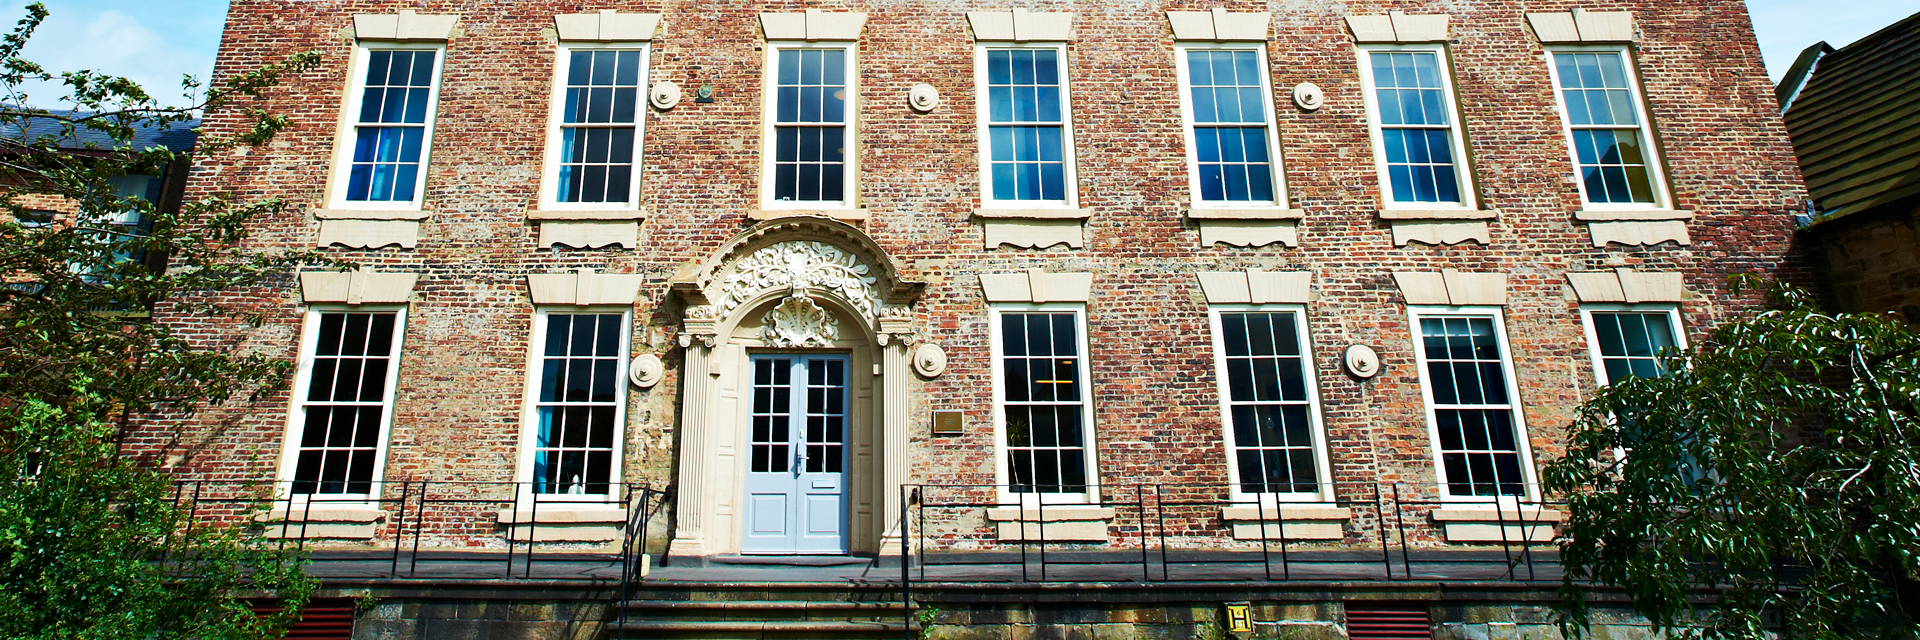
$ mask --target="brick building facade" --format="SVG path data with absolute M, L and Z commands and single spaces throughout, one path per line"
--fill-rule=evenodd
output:
M 1166 484 L 1228 505 L 1191 512 L 1195 537 L 1226 546 L 1276 517 L 1258 505 L 1285 504 L 1288 536 L 1358 541 L 1373 524 L 1340 504 L 1387 482 L 1441 504 L 1421 517 L 1424 544 L 1463 543 L 1548 533 L 1499 525 L 1496 496 L 1539 502 L 1534 467 L 1553 457 L 1582 397 L 1656 346 L 1681 343 L 1756 301 L 1727 287 L 1730 273 L 1797 280 L 1791 223 L 1805 196 L 1741 2 L 1244 3 L 899 3 L 237 2 L 230 11 L 215 76 L 233 74 L 312 48 L 326 60 L 253 104 L 292 119 L 272 144 L 204 159 L 187 194 L 284 199 L 284 214 L 256 221 L 249 250 L 322 249 L 363 269 L 291 274 L 274 288 L 222 294 L 222 301 L 264 316 L 258 328 L 155 311 L 210 347 L 252 350 L 302 363 L 290 392 L 151 425 L 135 447 L 193 480 L 280 480 L 279 494 L 328 498 L 301 518 L 318 536 L 392 544 L 377 498 L 400 481 L 515 482 L 502 509 L 428 533 L 443 544 L 487 545 L 512 523 L 550 522 L 556 539 L 608 540 L 620 521 L 597 496 L 628 482 L 674 487 L 674 555 L 755 552 L 877 553 L 897 525 L 902 484 L 982 485 L 948 491 L 1006 505 L 937 522 L 954 547 L 1036 535 L 1023 526 L 1044 503 L 1054 538 L 1138 544 L 1103 504 L 1141 484 Z M 229 134 L 242 117 L 213 111 L 206 131 Z

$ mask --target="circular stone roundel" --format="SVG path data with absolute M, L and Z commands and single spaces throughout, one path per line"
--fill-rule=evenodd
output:
M 629 376 L 632 383 L 643 388 L 650 388 L 656 385 L 662 378 L 664 374 L 664 363 L 658 355 L 652 354 L 644 354 L 634 358 L 630 363 Z
M 1344 362 L 1347 369 L 1352 375 L 1364 379 L 1371 378 L 1380 373 L 1382 366 L 1378 355 L 1369 345 L 1355 344 L 1347 348 L 1345 352 Z
M 921 83 L 913 86 L 909 92 L 909 105 L 915 112 L 926 113 L 936 108 L 939 102 L 939 96 L 937 90 L 929 84 Z
M 1305 82 L 1298 85 L 1293 89 L 1292 96 L 1295 103 L 1302 109 L 1312 111 L 1319 109 L 1324 104 L 1325 96 L 1321 89 L 1313 83 Z
M 649 94 L 650 103 L 659 110 L 669 110 L 676 106 L 680 100 L 682 93 L 680 87 L 672 81 L 662 81 L 655 84 Z
M 916 372 L 922 376 L 929 378 L 937 377 L 943 373 L 947 366 L 947 356 L 942 348 L 935 344 L 929 343 L 923 343 L 916 348 L 912 356 L 912 363 Z

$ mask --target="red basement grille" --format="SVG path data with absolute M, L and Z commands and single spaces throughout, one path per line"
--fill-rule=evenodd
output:
M 1347 625 L 1350 640 L 1428 640 L 1432 638 L 1428 608 L 1423 604 L 1383 603 L 1368 603 L 1348 602 L 1347 607 Z
M 350 599 L 340 598 L 312 599 L 302 613 L 301 619 L 293 624 L 284 638 L 288 640 L 351 640 L 354 615 L 354 602 Z M 266 614 L 280 611 L 277 601 L 255 601 L 252 609 L 257 614 Z

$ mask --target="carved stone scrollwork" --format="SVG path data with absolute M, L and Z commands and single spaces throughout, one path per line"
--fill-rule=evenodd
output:
M 754 251 L 736 262 L 731 274 L 722 277 L 720 297 L 715 314 L 721 317 L 765 290 L 781 288 L 819 288 L 837 293 L 851 304 L 863 316 L 874 317 L 880 309 L 880 294 L 875 288 L 876 277 L 871 274 L 872 268 L 850 252 L 828 243 L 813 241 L 788 241 L 769 245 Z
M 829 346 L 838 336 L 838 329 L 832 316 L 809 297 L 803 289 L 798 289 L 766 314 L 760 334 L 761 339 L 771 346 L 786 348 L 817 347 Z
M 912 363 L 915 370 L 919 375 L 928 378 L 933 378 L 943 374 L 947 367 L 947 356 L 941 347 L 932 343 L 923 343 L 913 350 Z

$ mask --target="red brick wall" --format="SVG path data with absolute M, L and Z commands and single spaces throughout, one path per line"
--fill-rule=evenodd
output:
M 1592 374 L 1566 272 L 1620 267 L 1683 272 L 1692 298 L 1682 310 L 1695 333 L 1753 302 L 1727 292 L 1728 273 L 1799 278 L 1791 252 L 1791 213 L 1801 210 L 1802 187 L 1741 1 L 1462 2 L 1354 2 L 1226 3 L 1228 10 L 1275 12 L 1269 55 L 1288 192 L 1305 213 L 1298 248 L 1202 246 L 1183 213 L 1187 184 L 1172 40 L 1162 10 L 1211 10 L 1207 3 L 1040 2 L 1029 9 L 1077 11 L 1069 61 L 1080 202 L 1093 211 L 1085 249 L 984 249 L 972 214 L 980 200 L 968 10 L 1004 6 L 958 2 L 845 3 L 869 14 L 858 56 L 862 204 L 873 213 L 863 228 L 928 287 L 916 307 L 921 323 L 952 357 L 948 374 L 920 384 L 913 433 L 927 463 L 913 467 L 915 481 L 994 483 L 986 309 L 974 274 L 1029 269 L 1097 272 L 1088 315 L 1099 471 L 1107 481 L 1226 482 L 1206 307 L 1193 272 L 1258 268 L 1314 271 L 1310 326 L 1336 481 L 1435 481 L 1405 308 L 1389 272 L 1449 268 L 1510 273 L 1506 320 L 1527 423 L 1538 460 L 1551 456 Z M 663 284 L 680 265 L 700 259 L 749 224 L 744 214 L 758 205 L 763 53 L 754 14 L 804 9 L 799 2 L 619 3 L 620 10 L 661 12 L 666 35 L 654 42 L 651 80 L 715 86 L 716 101 L 647 113 L 643 167 L 644 240 L 640 249 L 540 251 L 524 213 L 537 198 L 554 58 L 550 15 L 616 6 L 575 2 L 282 2 L 235 0 L 215 73 L 228 76 L 310 47 L 326 60 L 255 105 L 292 117 L 292 127 L 269 146 L 208 157 L 196 169 L 189 197 L 231 192 L 246 198 L 283 198 L 292 205 L 281 217 L 259 220 L 250 248 L 274 250 L 311 247 L 347 79 L 350 14 L 413 10 L 462 16 L 446 60 L 419 247 L 327 251 L 386 270 L 421 272 L 406 339 L 386 477 L 498 480 L 513 478 L 531 306 L 520 275 L 581 267 L 644 275 L 633 351 L 668 353 L 670 376 L 651 391 L 634 390 L 628 426 L 631 478 L 671 482 L 673 460 L 661 426 L 675 423 L 677 352 L 649 337 L 676 330 L 679 307 Z M 1452 13 L 1452 61 L 1482 202 L 1500 212 L 1489 244 L 1395 247 L 1382 220 L 1353 46 L 1341 17 L 1388 12 Z M 1635 50 L 1677 208 L 1693 211 L 1692 246 L 1596 247 L 1570 213 L 1580 205 L 1542 51 L 1523 24 L 1525 12 L 1631 9 L 1641 36 Z M 161 421 L 139 450 L 184 455 L 189 474 L 223 478 L 269 474 L 279 455 L 288 399 L 282 396 L 210 411 L 191 424 Z M 278 288 L 229 294 L 225 301 L 266 315 L 261 329 L 160 313 L 211 347 L 242 347 L 294 359 L 301 315 L 292 278 Z M 1372 381 L 1360 382 L 1340 370 L 1340 351 L 1353 342 L 1378 348 L 1387 369 Z M 965 409 L 967 435 L 927 441 L 923 409 Z M 1327 105 L 1315 112 L 1298 111 L 1285 96 L 1301 81 L 1325 88 Z M 908 110 L 905 92 L 920 81 L 938 88 L 943 102 L 928 115 Z M 207 116 L 209 133 L 232 133 L 241 118 L 224 110 Z

